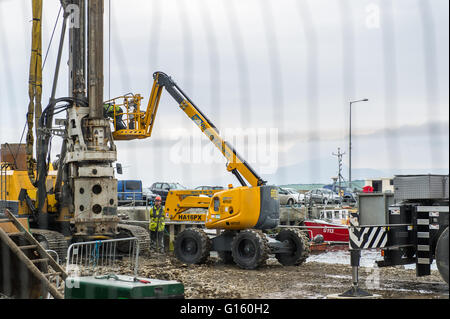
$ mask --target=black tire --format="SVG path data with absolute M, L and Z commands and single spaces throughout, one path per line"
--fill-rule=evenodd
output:
M 277 234 L 276 239 L 281 242 L 287 241 L 293 248 L 292 253 L 279 253 L 275 254 L 276 259 L 284 266 L 296 266 L 301 264 L 308 258 L 310 251 L 310 245 L 307 236 L 302 232 L 298 229 L 294 228 L 284 228 Z
M 435 253 L 437 267 L 441 276 L 448 285 L 449 281 L 449 228 L 447 227 L 440 236 L 437 242 Z
M 188 264 L 200 264 L 205 262 L 209 256 L 211 247 L 211 242 L 209 238 L 206 233 L 202 230 L 198 228 L 188 228 L 183 231 L 177 235 L 174 245 L 174 253 L 178 260 Z
M 235 263 L 240 267 L 246 269 L 255 269 L 263 265 L 266 261 L 268 257 L 269 248 L 264 234 L 260 231 L 250 229 L 239 232 L 234 238 L 232 244 L 232 256 Z

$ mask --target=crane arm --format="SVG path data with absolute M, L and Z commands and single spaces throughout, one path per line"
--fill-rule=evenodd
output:
M 227 170 L 234 174 L 242 186 L 246 186 L 246 181 L 252 186 L 259 186 L 267 184 L 242 157 L 237 152 L 229 143 L 222 139 L 217 128 L 207 117 L 169 76 L 162 72 L 153 73 L 154 81 L 145 117 L 146 125 L 148 124 L 147 131 L 151 134 L 160 98 L 163 88 L 172 96 L 179 105 L 180 109 L 192 120 L 224 156 L 227 160 Z
M 35 161 L 33 157 L 34 136 L 33 131 L 33 126 L 36 122 L 36 136 L 37 134 L 37 124 L 42 112 L 41 106 L 42 86 L 42 44 L 41 29 L 42 7 L 42 0 L 33 0 L 32 3 L 33 23 L 32 28 L 32 43 L 29 73 L 29 86 L 28 90 L 29 96 L 29 100 L 27 116 L 27 121 L 28 131 L 26 137 L 27 172 L 31 183 L 35 186 L 37 182 L 34 174 L 35 166 Z M 39 151 L 36 148 L 36 153 Z

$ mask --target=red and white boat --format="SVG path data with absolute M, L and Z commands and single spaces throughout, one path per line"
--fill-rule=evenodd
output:
M 321 210 L 319 219 L 313 219 L 305 220 L 304 223 L 313 244 L 313 250 L 320 250 L 319 247 L 334 245 L 348 245 L 349 239 L 349 231 L 348 227 L 351 208 L 343 208 L 341 209 L 335 209 Z

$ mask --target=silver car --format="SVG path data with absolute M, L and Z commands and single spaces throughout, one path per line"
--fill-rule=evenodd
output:
M 329 197 L 328 203 L 339 204 L 343 203 L 342 202 L 342 198 L 336 193 L 331 190 L 328 190 L 328 199 Z
M 296 198 L 296 203 L 302 203 L 304 200 L 304 194 L 299 193 L 298 191 L 292 188 L 283 188 L 286 190 L 290 193 L 294 195 Z
M 310 191 L 305 194 L 305 201 L 311 204 L 315 203 L 316 204 L 321 204 L 325 205 L 330 204 L 341 204 L 342 200 L 341 197 L 329 189 L 320 188 L 318 189 L 314 189 Z
M 280 205 L 293 205 L 298 203 L 298 197 L 297 195 L 292 193 L 288 190 L 287 189 L 279 188 L 278 190 Z

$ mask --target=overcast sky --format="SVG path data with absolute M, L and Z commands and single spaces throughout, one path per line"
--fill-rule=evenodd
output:
M 130 92 L 143 94 L 145 106 L 152 86 L 152 72 L 159 70 L 169 74 L 221 131 L 250 133 L 259 132 L 257 141 L 250 138 L 238 149 L 257 171 L 274 178 L 274 182 L 291 183 L 328 182 L 316 172 L 331 161 L 337 167 L 337 159 L 333 154 L 340 148 L 344 155 L 344 177 L 348 176 L 349 101 L 368 98 L 368 102 L 355 103 L 352 108 L 352 168 L 357 169 L 423 169 L 427 170 L 448 169 L 449 77 L 449 2 L 445 0 L 399 0 L 391 1 L 359 0 L 168 0 L 164 1 L 132 0 L 112 0 L 110 15 L 109 0 L 105 0 L 105 73 L 104 99 Z M 225 169 L 225 161 L 178 108 L 167 93 L 162 98 L 152 139 L 129 142 L 118 141 L 118 160 L 124 167 L 123 179 L 142 179 L 147 186 L 156 180 L 175 181 L 188 185 L 237 183 Z M 31 0 L 0 0 L 0 95 L 2 99 L 0 121 L 0 142 L 19 142 L 25 124 L 28 101 L 27 85 L 31 38 Z M 43 106 L 48 103 L 53 78 L 61 25 L 60 18 L 44 69 Z M 43 31 L 43 51 L 44 57 L 59 9 L 59 0 L 44 0 Z M 67 96 L 67 51 L 65 51 L 56 97 Z M 309 163 L 303 175 L 283 169 L 283 176 L 277 176 L 277 167 L 294 167 L 301 163 Z M 60 141 L 54 138 L 52 156 L 58 153 Z M 264 146 L 264 152 L 257 157 L 254 152 Z M 111 43 L 107 40 L 111 24 Z M 277 139 L 269 143 L 274 131 Z

